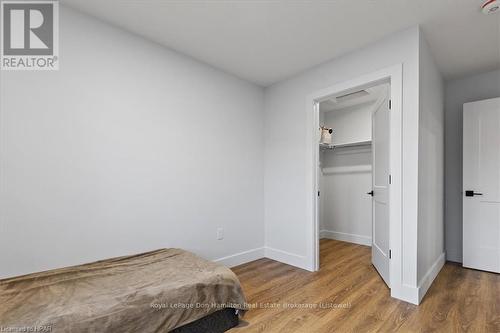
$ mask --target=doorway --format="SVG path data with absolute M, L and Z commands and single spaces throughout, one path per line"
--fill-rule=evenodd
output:
M 464 104 L 463 111 L 463 266 L 474 269 L 500 273 L 500 152 L 498 148 L 500 141 L 500 98 L 493 98 Z
M 313 264 L 314 270 L 320 270 L 319 241 L 321 234 L 321 215 L 320 205 L 322 200 L 320 186 L 321 177 L 320 162 L 322 152 L 319 148 L 320 134 L 318 130 L 321 126 L 320 111 L 320 104 L 333 98 L 342 97 L 346 100 L 346 96 L 365 95 L 359 91 L 374 89 L 379 86 L 387 87 L 386 99 L 378 98 L 372 106 L 372 127 L 380 123 L 385 124 L 386 131 L 376 131 L 375 136 L 364 140 L 362 135 L 356 140 L 344 142 L 353 146 L 342 146 L 342 141 L 332 142 L 333 150 L 340 154 L 347 148 L 351 149 L 365 150 L 372 162 L 381 165 L 369 171 L 368 177 L 373 183 L 363 193 L 366 197 L 373 189 L 374 197 L 368 199 L 372 204 L 372 221 L 371 234 L 360 240 L 372 246 L 372 262 L 391 290 L 391 295 L 400 298 L 403 287 L 402 280 L 401 234 L 402 190 L 401 186 L 402 108 L 402 65 L 396 65 L 322 90 L 310 95 L 309 99 L 313 106 L 313 132 L 311 136 L 313 147 L 312 169 L 314 193 L 313 204 Z M 383 105 L 390 106 L 390 111 L 384 112 L 377 111 Z M 370 209 L 365 206 L 364 215 L 370 217 Z M 380 144 L 386 149 L 381 151 Z M 338 169 L 326 171 L 343 171 Z M 358 166 L 361 173 L 363 168 Z M 386 182 L 379 182 L 383 178 Z M 331 147 L 322 147 L 326 149 Z
M 320 232 L 319 239 L 332 239 L 371 247 L 371 262 L 387 285 L 390 285 L 389 276 L 389 227 L 388 223 L 389 209 L 389 138 L 390 84 L 385 82 L 371 87 L 340 95 L 333 95 L 319 102 L 320 139 L 319 145 L 318 184 L 318 204 Z

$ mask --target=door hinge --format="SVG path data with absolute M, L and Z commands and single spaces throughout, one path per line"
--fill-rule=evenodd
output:
M 389 109 L 393 108 L 392 107 L 392 102 L 393 101 L 389 100 Z
M 320 191 L 318 191 L 318 198 L 320 195 Z
M 392 257 L 392 252 L 389 248 L 389 259 L 393 258 Z
M 392 177 L 393 176 L 389 175 L 389 184 L 392 184 Z

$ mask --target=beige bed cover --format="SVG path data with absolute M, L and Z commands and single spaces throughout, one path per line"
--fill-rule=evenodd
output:
M 224 266 L 203 259 L 189 252 L 179 249 L 161 249 L 137 255 L 120 257 L 77 266 L 0 280 L 0 331 L 7 332 L 165 332 L 194 321 L 225 307 L 245 310 L 245 300 L 239 281 L 233 272 Z

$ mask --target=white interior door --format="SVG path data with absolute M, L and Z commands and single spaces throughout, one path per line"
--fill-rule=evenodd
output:
M 389 95 L 387 90 L 384 98 L 380 101 L 375 110 L 372 117 L 372 184 L 373 195 L 372 250 L 372 263 L 388 286 L 390 286 L 389 253 L 389 163 L 390 135 Z
M 464 104 L 463 131 L 463 266 L 487 271 L 500 272 L 500 98 Z

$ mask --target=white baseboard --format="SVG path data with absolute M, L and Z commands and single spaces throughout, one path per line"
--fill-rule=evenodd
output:
M 339 232 L 326 230 L 321 230 L 320 233 L 320 238 L 324 238 L 338 240 L 363 245 L 370 246 L 372 245 L 372 241 L 371 237 L 367 236 Z
M 213 261 L 221 264 L 227 267 L 232 267 L 247 263 L 256 260 L 263 258 L 268 258 L 274 260 L 300 268 L 310 270 L 310 263 L 308 262 L 306 257 L 281 250 L 273 248 L 267 247 L 261 247 L 238 253 L 217 259 L 213 260 Z
M 259 259 L 264 258 L 264 247 L 259 247 L 261 248 L 257 248 L 242 252 L 232 255 L 224 257 L 214 260 L 214 261 L 223 265 L 227 267 L 232 267 L 247 263 Z
M 419 304 L 418 293 L 418 288 L 416 287 L 404 284 L 397 286 L 393 283 L 392 285 L 391 283 L 391 297 L 399 299 L 409 303 L 417 305 Z
M 265 247 L 264 253 L 265 257 L 274 260 L 287 264 L 301 268 L 307 270 L 311 270 L 310 264 L 305 256 L 303 256 L 277 249 L 268 247 Z
M 432 283 L 437 276 L 444 265 L 445 261 L 445 253 L 443 252 L 437 259 L 430 268 L 425 275 L 420 281 L 418 285 L 418 304 L 422 300 L 425 295 L 432 284 Z

